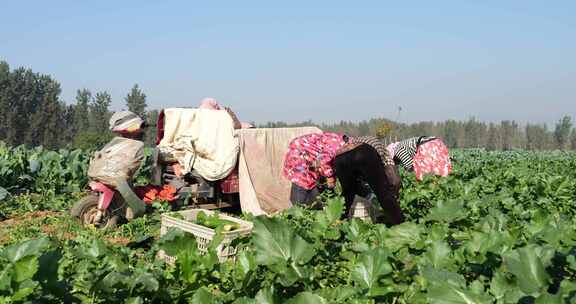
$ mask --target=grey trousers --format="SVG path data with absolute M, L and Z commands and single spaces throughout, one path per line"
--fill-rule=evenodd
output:
M 310 205 L 314 202 L 316 198 L 320 193 L 320 192 L 317 187 L 312 188 L 314 189 L 308 190 L 297 185 L 293 183 L 292 184 L 290 196 L 290 201 L 295 205 L 297 204 Z

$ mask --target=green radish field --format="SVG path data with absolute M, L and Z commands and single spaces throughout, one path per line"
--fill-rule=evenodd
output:
M 235 262 L 219 263 L 215 251 L 200 256 L 193 237 L 176 229 L 159 237 L 160 215 L 169 207 L 161 202 L 154 204 L 157 211 L 110 231 L 81 226 L 67 214 L 71 206 L 82 194 L 87 182 L 86 172 L 90 154 L 82 151 L 13 148 L 0 144 L 0 303 L 315 303 L 487 303 L 576 303 L 576 153 L 549 152 L 462 150 L 452 150 L 453 172 L 448 178 L 428 177 L 417 183 L 413 175 L 402 172 L 401 204 L 408 222 L 390 228 L 356 219 L 340 221 L 344 201 L 339 197 L 326 198 L 324 209 L 318 211 L 295 207 L 273 217 L 238 216 L 255 223 L 252 236 L 237 241 L 238 252 Z M 159 249 L 177 257 L 177 262 L 172 266 L 155 257 Z M 137 183 L 146 183 L 148 166 L 144 165 L 138 173 Z

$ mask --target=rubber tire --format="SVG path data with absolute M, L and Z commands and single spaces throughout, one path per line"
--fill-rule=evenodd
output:
M 87 224 L 82 221 L 84 214 L 92 210 L 93 209 L 97 208 L 99 199 L 98 195 L 94 194 L 90 194 L 83 197 L 75 203 L 70 212 L 72 216 L 77 218 L 83 225 Z M 118 224 L 121 218 L 117 215 L 113 215 L 108 218 L 106 222 L 104 222 L 98 227 L 106 229 L 109 228 L 115 228 Z

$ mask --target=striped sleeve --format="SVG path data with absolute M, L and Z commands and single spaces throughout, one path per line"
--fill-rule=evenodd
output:
M 351 143 L 360 143 L 367 144 L 371 146 L 376 150 L 379 155 L 384 166 L 388 166 L 395 165 L 391 156 L 390 156 L 386 147 L 378 138 L 371 136 L 363 136 L 361 137 L 352 137 L 350 140 Z
M 396 147 L 394 156 L 407 171 L 411 171 L 413 168 L 413 159 L 416 153 L 417 148 L 417 144 L 419 139 L 418 137 L 413 137 L 415 138 L 410 138 L 405 140 L 398 143 Z

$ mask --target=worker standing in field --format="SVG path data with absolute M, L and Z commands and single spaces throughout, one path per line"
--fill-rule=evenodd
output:
M 293 183 L 290 198 L 293 203 L 311 204 L 323 189 L 319 186 L 320 180 L 325 179 L 327 188 L 334 188 L 337 177 L 341 184 L 346 206 L 345 215 L 349 214 L 355 195 L 363 192 L 362 182 L 366 182 L 374 192 L 385 212 L 387 224 L 398 224 L 404 221 L 404 217 L 398 202 L 399 183 L 400 179 L 395 167 L 384 146 L 377 139 L 372 137 L 352 138 L 336 133 L 325 132 L 308 134 L 295 138 L 290 144 L 284 160 L 283 175 Z
M 448 176 L 452 168 L 447 147 L 441 140 L 435 137 L 421 136 L 419 137 L 414 137 L 390 144 L 386 148 L 389 155 L 391 155 L 396 165 L 401 165 L 406 171 L 414 172 L 418 181 L 422 180 L 424 175 L 430 173 L 442 176 Z

